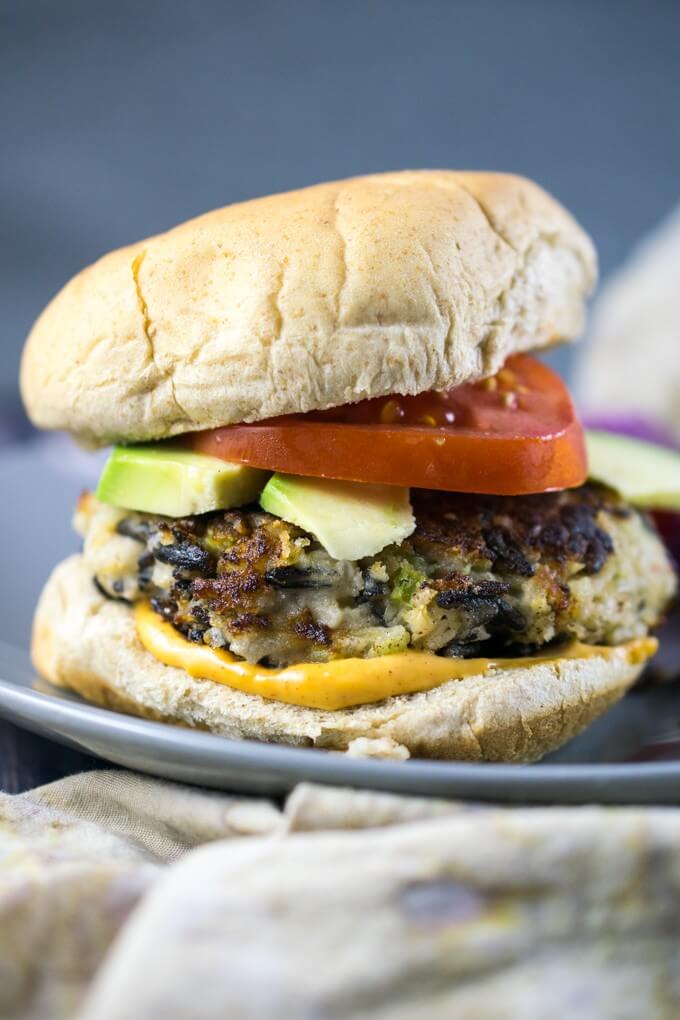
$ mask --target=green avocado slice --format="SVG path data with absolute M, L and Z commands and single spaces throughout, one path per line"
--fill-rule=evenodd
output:
M 586 430 L 586 444 L 588 456 L 590 477 L 605 484 L 619 492 L 628 503 L 643 508 L 675 511 L 680 510 L 680 454 L 672 449 L 621 435 L 598 430 Z
M 333 558 L 340 560 L 356 560 L 375 554 L 388 545 L 401 542 L 413 532 L 415 524 L 407 488 L 277 474 L 272 475 L 260 496 L 260 504 L 264 510 L 300 527 L 314 535 Z
M 96 493 L 97 498 L 102 502 L 126 509 L 178 518 L 244 505 L 257 499 L 268 477 L 268 472 L 189 451 L 177 446 L 161 444 L 142 444 L 133 446 L 118 446 L 114 448 L 104 468 Z

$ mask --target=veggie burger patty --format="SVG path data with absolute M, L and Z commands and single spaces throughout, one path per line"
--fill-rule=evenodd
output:
M 456 657 L 533 652 L 551 642 L 574 638 L 593 644 L 616 644 L 645 633 L 658 622 L 675 588 L 674 574 L 664 547 L 646 516 L 625 505 L 611 490 L 590 483 L 576 489 L 524 497 L 477 496 L 418 490 L 411 491 L 417 527 L 407 540 L 360 561 L 334 560 L 311 534 L 255 507 L 174 519 L 116 509 L 84 495 L 75 522 L 85 541 L 85 556 L 96 584 L 107 596 L 132 603 L 142 598 L 190 640 L 228 649 L 249 661 L 275 666 L 345 657 L 370 657 L 414 647 Z

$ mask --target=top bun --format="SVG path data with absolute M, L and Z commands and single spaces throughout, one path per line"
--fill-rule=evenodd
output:
M 329 407 L 393 393 L 410 394 L 448 387 L 495 373 L 510 354 L 575 337 L 583 326 L 584 301 L 596 277 L 596 257 L 589 238 L 557 202 L 530 181 L 511 175 L 442 171 L 392 172 L 329 183 L 230 206 L 211 212 L 151 239 L 111 253 L 72 279 L 47 307 L 32 329 L 23 356 L 20 385 L 29 415 L 37 426 L 69 430 L 87 444 L 158 439 L 184 432 Z

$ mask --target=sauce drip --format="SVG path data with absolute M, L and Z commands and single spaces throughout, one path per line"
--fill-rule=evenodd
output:
M 220 683 L 249 694 L 298 706 L 332 711 L 380 701 L 388 697 L 429 690 L 449 681 L 489 675 L 497 671 L 552 663 L 561 659 L 595 657 L 610 659 L 623 656 L 631 665 L 641 663 L 656 652 L 657 642 L 652 638 L 640 638 L 615 647 L 589 646 L 574 642 L 559 649 L 529 657 L 501 658 L 448 659 L 426 652 L 410 651 L 366 659 L 338 659 L 323 663 L 302 663 L 280 669 L 261 667 L 237 658 L 227 651 L 189 642 L 169 623 L 161 619 L 146 602 L 135 606 L 135 621 L 138 635 L 145 648 L 164 664 L 182 669 L 194 678 Z

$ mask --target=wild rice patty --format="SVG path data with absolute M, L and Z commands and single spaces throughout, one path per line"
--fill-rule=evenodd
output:
M 107 596 L 132 602 L 144 598 L 190 640 L 228 649 L 249 661 L 275 665 L 353 656 L 374 656 L 412 647 L 455 657 L 524 653 L 561 639 L 576 638 L 589 643 L 615 644 L 642 634 L 658 623 L 676 588 L 675 576 L 664 546 L 646 517 L 624 505 L 613 492 L 589 483 L 579 489 L 527 497 L 486 497 L 413 490 L 412 497 L 417 525 L 409 540 L 358 562 L 333 560 L 311 535 L 254 507 L 175 520 L 114 509 L 84 495 L 76 516 L 76 526 L 85 539 L 84 553 L 96 583 Z

